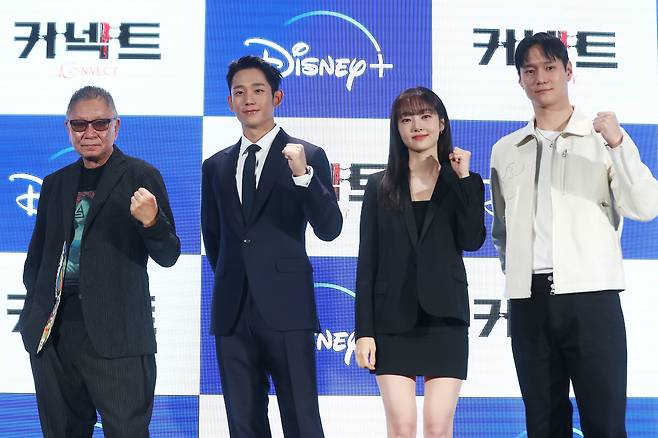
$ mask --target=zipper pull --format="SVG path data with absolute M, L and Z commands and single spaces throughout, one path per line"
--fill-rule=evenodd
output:
M 567 152 L 567 149 L 565 149 L 562 153 L 562 157 L 565 158 L 566 158 L 568 150 Z

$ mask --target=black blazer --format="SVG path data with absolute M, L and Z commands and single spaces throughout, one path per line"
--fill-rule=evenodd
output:
M 413 328 L 417 317 L 417 301 L 430 316 L 458 318 L 468 324 L 470 318 L 466 274 L 462 257 L 462 250 L 478 250 L 485 240 L 484 211 L 484 187 L 480 175 L 474 173 L 460 180 L 449 165 L 443 165 L 428 207 L 422 230 L 418 234 L 408 186 L 404 188 L 403 211 L 394 211 L 383 207 L 377 197 L 384 171 L 370 175 L 366 188 L 362 205 L 356 287 L 356 337 L 372 337 L 379 333 L 400 333 Z M 417 276 L 417 295 L 408 291 L 404 282 L 409 263 L 417 263 L 413 267 Z
M 318 329 L 311 265 L 305 249 L 305 229 L 309 222 L 314 232 L 321 240 L 330 241 L 338 236 L 342 228 L 342 217 L 331 182 L 329 163 L 322 149 L 302 140 L 289 137 L 282 129 L 275 138 L 266 158 L 257 188 L 252 216 L 244 219 L 236 185 L 236 172 L 240 141 L 205 160 L 202 169 L 202 228 L 206 254 L 215 275 L 211 319 L 211 333 L 221 335 L 228 334 L 237 316 L 246 278 L 253 301 L 267 325 L 276 330 Z M 281 152 L 287 143 L 303 144 L 308 164 L 313 167 L 314 174 L 307 188 L 294 185 L 289 165 Z
M 141 160 L 125 155 L 115 145 L 112 157 L 107 163 L 91 204 L 81 243 L 79 287 L 84 321 L 92 345 L 100 355 L 110 358 L 156 353 L 156 346 L 146 265 L 149 256 L 162 266 L 173 266 L 180 253 L 180 243 L 175 231 L 174 221 L 163 180 L 156 168 Z M 25 263 L 23 279 L 27 293 L 19 324 L 25 348 L 30 353 L 35 354 L 44 327 L 55 302 L 54 292 L 56 273 L 63 243 L 70 241 L 76 196 L 83 163 L 79 160 L 45 177 L 41 189 L 37 216 Z M 130 213 L 130 197 L 140 186 L 148 189 L 157 199 L 159 210 L 157 223 L 145 229 Z

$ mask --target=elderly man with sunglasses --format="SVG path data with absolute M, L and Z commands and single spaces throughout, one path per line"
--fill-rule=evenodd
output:
M 173 266 L 181 252 L 163 179 L 157 169 L 141 160 L 123 154 L 115 144 L 120 124 L 111 94 L 101 88 L 88 86 L 74 92 L 68 107 L 66 124 L 71 144 L 81 158 L 45 178 L 41 190 L 36 221 L 24 268 L 24 282 L 27 294 L 19 324 L 25 347 L 30 357 L 42 430 L 45 437 L 91 437 L 99 412 L 105 437 L 146 437 L 152 412 L 156 374 L 155 358 L 156 346 L 146 265 L 149 257 L 162 266 Z

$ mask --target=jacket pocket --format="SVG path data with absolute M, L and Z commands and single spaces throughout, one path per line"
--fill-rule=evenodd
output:
M 613 209 L 610 201 L 606 199 L 602 199 L 598 201 L 598 204 L 602 211 L 606 216 L 611 225 L 613 225 L 616 229 L 618 225 L 615 220 L 613 212 Z
M 467 280 L 466 272 L 464 267 L 460 265 L 461 266 L 453 266 L 451 274 L 452 274 L 452 278 L 458 282 L 465 284 L 463 285 L 468 285 Z
M 293 272 L 301 272 L 312 271 L 312 267 L 308 258 L 304 257 L 296 257 L 292 258 L 281 258 L 276 260 L 275 265 L 277 271 L 282 273 Z

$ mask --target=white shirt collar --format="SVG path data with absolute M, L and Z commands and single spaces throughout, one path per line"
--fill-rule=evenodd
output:
M 266 134 L 262 137 L 255 143 L 246 138 L 243 134 L 241 138 L 240 155 L 246 154 L 246 149 L 252 144 L 256 144 L 262 148 L 258 152 L 259 156 L 261 153 L 266 155 L 270 148 L 275 138 L 281 129 L 277 124 Z

